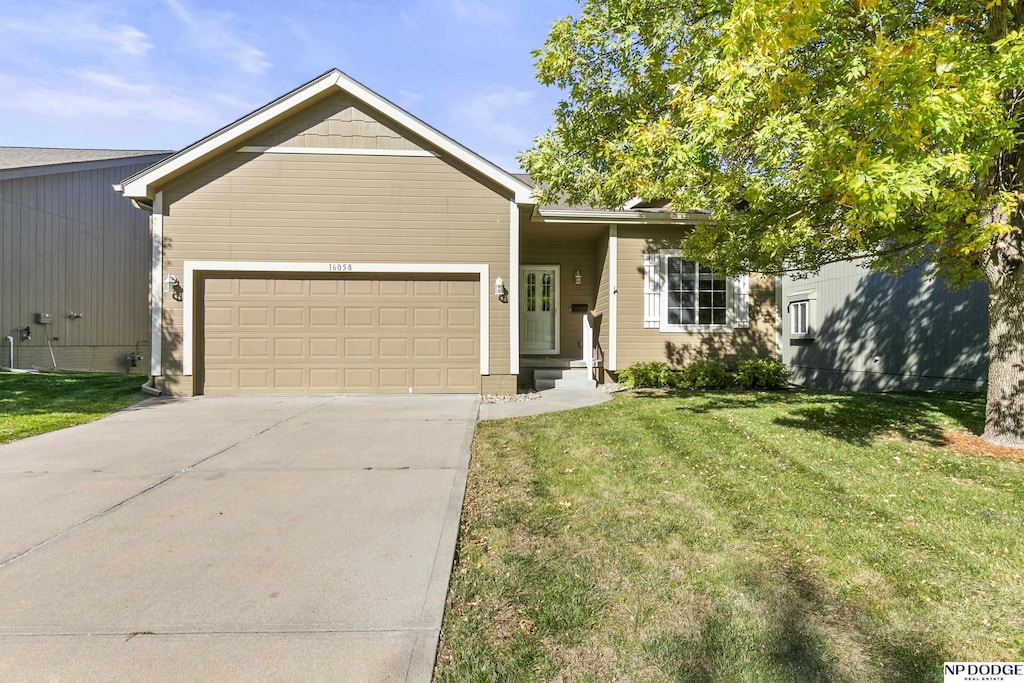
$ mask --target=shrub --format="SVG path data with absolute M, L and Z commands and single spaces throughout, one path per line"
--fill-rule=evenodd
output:
M 619 382 L 627 386 L 631 386 L 635 388 L 653 388 L 672 387 L 678 385 L 678 373 L 670 369 L 665 362 L 637 362 L 619 372 Z
M 684 367 L 681 373 L 681 386 L 697 389 L 723 389 L 732 386 L 732 376 L 721 362 L 711 360 L 695 362 Z
M 787 387 L 791 376 L 790 370 L 781 363 L 775 360 L 765 359 L 746 359 L 738 362 L 734 376 L 736 386 L 746 389 L 781 389 Z

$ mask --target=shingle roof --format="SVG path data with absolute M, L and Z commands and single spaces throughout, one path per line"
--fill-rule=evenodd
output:
M 42 148 L 28 147 L 10 147 L 0 146 L 0 170 L 14 169 L 83 162 L 107 160 L 164 154 L 169 152 L 158 150 L 119 150 L 85 149 Z

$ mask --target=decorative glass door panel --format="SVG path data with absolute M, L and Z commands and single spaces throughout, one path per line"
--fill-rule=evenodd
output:
M 558 353 L 558 298 L 557 267 L 523 267 L 521 273 L 520 351 L 524 353 Z

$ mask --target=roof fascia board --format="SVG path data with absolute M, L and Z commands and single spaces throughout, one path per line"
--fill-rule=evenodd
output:
M 228 148 L 253 130 L 288 113 L 293 108 L 333 88 L 340 89 L 387 117 L 447 155 L 510 191 L 518 204 L 533 205 L 532 188 L 508 173 L 434 129 L 402 109 L 337 70 L 332 71 L 197 143 L 165 161 L 123 182 L 122 189 L 125 195 L 134 198 L 152 199 L 155 184 L 174 173 L 182 170 L 202 159 Z
M 287 113 L 290 109 L 323 93 L 336 86 L 339 73 L 329 72 L 323 76 L 303 86 L 282 98 L 189 147 L 166 160 L 122 182 L 122 190 L 125 196 L 138 199 L 154 199 L 153 187 L 155 183 L 203 158 L 216 153 L 255 129 Z
M 170 155 L 170 153 L 157 153 L 153 154 L 106 159 L 69 162 L 4 169 L 0 170 L 0 180 L 33 177 L 63 173 L 87 171 L 128 165 L 156 163 Z
M 659 215 L 645 212 L 629 211 L 542 209 L 535 212 L 534 222 L 553 223 L 579 223 L 606 222 L 641 224 L 689 224 L 712 222 L 711 214 L 695 213 L 672 213 Z
M 532 197 L 533 189 L 522 181 L 451 139 L 367 88 L 358 82 L 339 72 L 338 77 L 339 87 L 378 111 L 445 153 L 505 188 L 512 191 L 517 204 L 530 205 L 536 204 Z

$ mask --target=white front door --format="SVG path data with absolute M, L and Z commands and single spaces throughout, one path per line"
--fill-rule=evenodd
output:
M 520 349 L 522 353 L 533 354 L 557 354 L 559 350 L 558 317 L 558 280 L 559 270 L 558 266 L 526 266 L 521 268 L 520 287 L 521 322 L 520 327 Z

